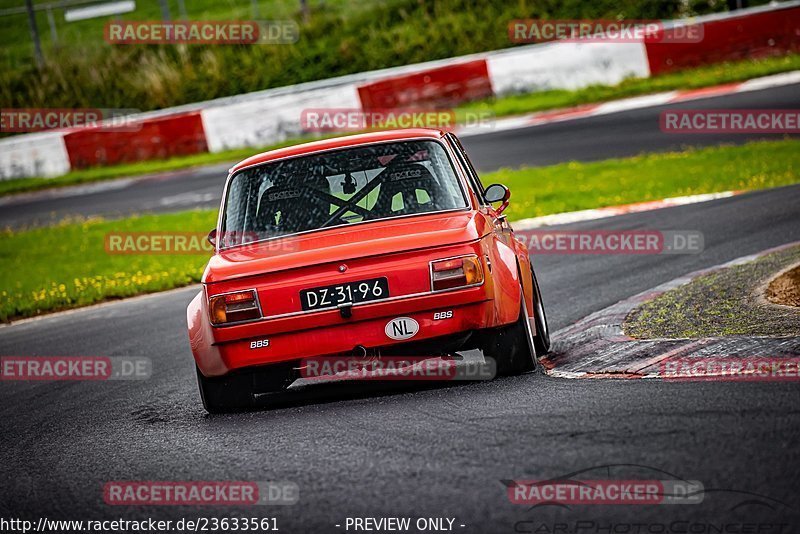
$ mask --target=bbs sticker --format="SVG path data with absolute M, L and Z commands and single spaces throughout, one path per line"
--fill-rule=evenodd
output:
M 453 311 L 451 310 L 447 310 L 449 311 L 435 312 L 433 318 L 434 320 L 438 320 L 449 319 L 453 317 Z
M 268 347 L 270 343 L 269 339 L 261 339 L 263 340 L 258 340 L 250 342 L 250 349 L 255 349 L 264 348 Z

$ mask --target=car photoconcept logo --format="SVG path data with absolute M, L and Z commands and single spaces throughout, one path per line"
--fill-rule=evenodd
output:
M 422 176 L 421 170 L 417 169 L 409 169 L 411 170 L 399 171 L 401 172 L 392 173 L 390 176 L 391 181 L 395 181 L 408 179 L 413 178 L 418 178 Z
M 301 190 L 294 189 L 292 190 L 287 190 L 271 193 L 268 196 L 269 201 L 273 201 L 294 198 L 299 198 L 302 194 Z
M 416 320 L 408 317 L 402 317 L 393 319 L 386 324 L 385 328 L 385 332 L 388 337 L 395 340 L 405 340 L 413 337 L 419 332 L 419 325 Z

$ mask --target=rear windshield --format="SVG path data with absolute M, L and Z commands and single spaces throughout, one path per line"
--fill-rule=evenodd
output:
M 223 212 L 221 247 L 226 248 L 254 241 L 330 227 L 467 207 L 467 201 L 450 161 L 442 145 L 433 141 L 406 141 L 395 143 L 378 144 L 277 161 L 242 171 L 231 179 Z

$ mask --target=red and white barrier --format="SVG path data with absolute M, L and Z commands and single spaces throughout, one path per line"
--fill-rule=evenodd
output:
M 65 174 L 71 170 L 71 166 L 68 153 L 65 145 L 63 132 L 40 132 L 10 137 L 0 140 L 0 180 L 22 177 L 53 177 Z
M 327 108 L 361 108 L 355 84 L 347 84 L 342 86 L 308 90 L 300 92 L 264 97 L 221 106 L 210 107 L 201 111 L 209 152 L 216 152 L 249 146 L 261 147 L 303 135 L 300 120 L 303 109 L 318 107 Z
M 601 43 L 552 42 L 507 50 L 489 55 L 486 59 L 494 94 L 499 96 L 508 94 L 557 89 L 573 90 L 595 84 L 611 85 L 616 84 L 629 77 L 648 77 L 649 73 L 646 52 L 643 43 Z
M 683 43 L 655 42 L 645 43 L 651 75 L 689 67 L 739 59 L 764 57 L 800 51 L 800 5 L 796 1 L 783 4 L 759 7 L 721 15 L 714 15 L 702 18 L 703 28 L 703 39 L 696 43 Z M 676 30 L 667 28 L 667 34 Z
M 486 98 L 494 95 L 485 59 L 468 60 L 440 67 L 383 79 L 358 86 L 358 92 L 361 104 L 364 110 L 403 108 L 416 106 L 443 107 L 450 106 L 466 101 Z
M 300 118 L 305 108 L 388 109 L 403 107 L 451 106 L 476 98 L 553 89 L 577 89 L 595 84 L 613 85 L 629 77 L 645 77 L 675 69 L 733 59 L 771 55 L 800 51 L 800 0 L 695 19 L 690 22 L 703 24 L 704 40 L 692 43 L 662 42 L 551 42 L 365 73 L 236 96 L 138 115 L 133 119 L 141 124 L 139 131 L 104 132 L 95 127 L 22 135 L 0 140 L 0 179 L 35 176 L 53 177 L 67 173 L 71 169 L 246 147 L 262 147 L 304 134 Z
M 170 157 L 208 152 L 206 136 L 201 119 L 200 112 L 187 112 L 144 120 L 138 123 L 136 128 L 131 131 L 123 130 L 108 132 L 98 127 L 76 128 L 64 134 L 64 141 L 72 168 L 85 168 L 95 166 L 102 166 L 154 159 L 166 159 Z

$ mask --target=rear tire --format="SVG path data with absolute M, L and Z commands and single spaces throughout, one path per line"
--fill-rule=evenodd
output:
M 252 380 L 248 373 L 243 373 L 218 377 L 205 377 L 197 367 L 197 379 L 199 390 L 203 405 L 207 412 L 214 414 L 241 411 L 250 408 L 254 405 L 254 396 L 252 390 Z
M 515 323 L 490 332 L 485 332 L 484 354 L 495 359 L 497 366 L 497 376 L 512 376 L 536 370 L 542 368 L 538 358 L 545 356 L 550 351 L 550 339 L 546 316 L 537 279 L 531 266 L 531 273 L 534 296 L 534 322 L 536 326 L 535 336 L 530 326 L 529 317 L 524 299 L 524 293 L 521 289 L 522 300 L 519 316 Z
M 544 308 L 537 279 L 531 266 L 531 271 L 534 294 L 534 316 L 536 327 L 536 334 L 533 338 L 533 342 L 537 359 L 546 355 L 550 349 L 550 337 Z
M 518 319 L 510 325 L 502 327 L 493 331 L 487 332 L 486 339 L 483 349 L 485 355 L 494 358 L 497 367 L 497 376 L 512 376 L 532 371 L 537 368 L 537 361 L 534 351 L 532 336 L 528 320 L 528 316 L 523 295 Z
M 236 371 L 220 377 L 205 377 L 196 366 L 197 380 L 201 399 L 205 410 L 212 414 L 236 412 L 252 409 L 256 406 L 255 393 L 269 393 L 283 390 L 291 384 L 295 377 L 291 365 L 281 364 L 274 364 L 266 367 Z

